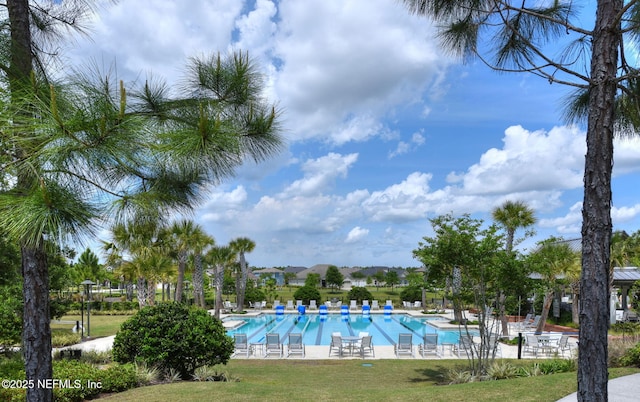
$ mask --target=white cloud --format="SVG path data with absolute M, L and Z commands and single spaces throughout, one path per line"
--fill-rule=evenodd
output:
M 429 181 L 433 177 L 429 174 L 414 172 L 409 175 L 405 180 L 398 184 L 392 185 L 381 191 L 374 191 L 369 198 L 363 204 L 363 208 L 373 221 L 393 221 L 398 222 L 415 220 L 424 218 L 429 208 L 427 195 L 429 191 Z
M 410 142 L 399 141 L 397 147 L 394 151 L 390 152 L 388 158 L 391 159 L 395 157 L 400 155 L 405 154 L 416 149 L 421 146 L 425 143 L 425 139 L 423 134 L 425 130 L 420 130 L 420 132 L 413 133 Z
M 331 153 L 327 155 L 314 160 L 309 160 L 302 165 L 302 169 L 304 173 L 304 178 L 294 181 L 283 193 L 283 197 L 298 196 L 310 196 L 317 195 L 330 188 L 338 177 L 346 177 L 349 169 L 358 160 L 358 153 L 349 154 L 344 156 L 336 153 Z
M 555 127 L 548 132 L 542 130 L 531 132 L 519 126 L 511 126 L 505 132 L 503 149 L 492 148 L 481 156 L 479 163 L 473 165 L 463 174 L 450 173 L 448 180 L 453 183 L 462 182 L 461 194 L 475 194 L 484 195 L 534 191 L 549 191 L 561 189 L 573 189 L 581 186 L 584 167 L 584 156 L 586 149 L 583 133 L 572 127 Z
M 368 229 L 364 229 L 358 226 L 356 226 L 349 232 L 345 241 L 347 243 L 354 243 L 364 238 L 369 234 L 369 230 Z

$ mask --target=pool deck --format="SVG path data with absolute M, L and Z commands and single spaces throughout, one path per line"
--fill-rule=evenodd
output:
M 109 336 L 100 338 L 89 339 L 77 344 L 53 350 L 78 349 L 86 351 L 105 351 L 111 349 L 115 336 Z M 329 345 L 319 346 L 305 346 L 305 357 L 297 355 L 284 358 L 299 359 L 361 359 L 357 355 L 340 357 L 333 354 L 329 358 Z M 394 351 L 394 346 L 378 346 L 373 339 L 375 357 L 367 356 L 366 359 L 402 359 L 423 358 L 418 352 L 418 345 L 414 343 L 414 356 L 405 355 L 397 357 Z M 428 356 L 427 359 L 467 359 L 464 353 L 459 357 L 452 349 L 451 345 L 443 345 L 441 357 L 433 356 Z M 499 357 L 517 359 L 518 349 L 516 345 L 508 345 L 501 343 Z M 433 324 L 442 329 L 458 329 L 458 325 L 451 324 L 447 321 L 434 321 Z M 394 310 L 393 314 L 401 314 L 405 313 L 417 317 L 426 317 L 418 310 Z M 265 309 L 260 311 L 249 311 L 242 317 L 255 316 L 263 313 L 274 314 L 274 310 Z M 265 359 L 260 352 L 248 356 L 233 356 L 234 359 Z M 224 322 L 225 327 L 231 328 L 240 325 L 241 321 L 231 319 Z M 510 323 L 510 334 L 517 336 L 518 331 L 515 323 Z M 577 336 L 569 339 L 574 351 L 577 347 Z M 535 356 L 522 354 L 522 358 L 549 358 L 545 355 Z M 452 320 L 452 312 L 449 311 L 439 315 Z M 222 314 L 221 318 L 232 318 L 234 314 Z M 544 332 L 544 334 L 555 334 L 559 336 L 560 332 Z M 383 312 L 374 311 L 370 314 L 382 314 Z M 279 357 L 267 357 L 267 359 L 276 359 Z M 288 310 L 287 314 L 292 313 L 298 313 Z M 286 357 L 286 340 L 284 346 Z

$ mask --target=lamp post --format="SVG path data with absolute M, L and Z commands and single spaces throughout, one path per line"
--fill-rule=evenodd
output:
M 85 294 L 87 302 L 87 337 L 90 337 L 90 316 L 91 294 L 91 289 L 94 284 L 95 286 L 95 283 L 89 280 L 86 280 L 80 283 L 83 285 L 85 289 Z

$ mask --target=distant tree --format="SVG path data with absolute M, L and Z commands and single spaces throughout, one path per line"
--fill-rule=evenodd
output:
M 326 284 L 331 288 L 339 289 L 342 285 L 344 281 L 344 276 L 335 265 L 330 265 L 327 270 L 326 275 Z
M 396 270 L 390 269 L 385 275 L 384 279 L 386 283 L 386 285 L 391 287 L 391 291 L 393 292 L 394 286 L 399 283 L 399 278 L 398 274 Z
M 373 276 L 374 281 L 375 279 L 376 290 L 384 282 L 385 278 L 385 272 L 382 270 L 377 270 Z
M 248 268 L 245 254 L 251 252 L 255 249 L 256 243 L 251 239 L 244 237 L 234 239 L 230 243 L 230 247 L 238 254 L 239 268 L 236 279 L 236 287 L 237 305 L 241 313 L 244 305 L 244 295 L 248 273 Z
M 289 286 L 289 290 L 291 288 L 290 283 L 291 285 L 291 281 L 295 280 L 297 276 L 294 272 L 285 272 L 284 275 L 284 279 L 285 285 Z
M 222 309 L 223 301 L 222 292 L 223 294 L 224 273 L 235 260 L 236 254 L 232 248 L 228 246 L 213 246 L 207 253 L 205 258 L 215 267 L 215 284 L 216 300 L 214 310 L 214 317 L 220 319 L 220 310 Z
M 306 278 L 304 286 L 307 286 L 316 287 L 320 284 L 321 278 L 320 274 L 316 273 L 309 273 Z
M 493 220 L 506 231 L 506 241 L 505 248 L 508 254 L 512 255 L 515 233 L 517 229 L 530 227 L 535 224 L 536 220 L 533 210 L 527 206 L 523 201 L 507 201 L 499 207 L 495 208 L 492 212 Z M 506 299 L 507 295 L 504 289 L 499 289 L 499 296 L 501 308 L 498 314 L 502 324 L 502 332 L 504 336 L 508 335 L 508 321 L 505 313 Z

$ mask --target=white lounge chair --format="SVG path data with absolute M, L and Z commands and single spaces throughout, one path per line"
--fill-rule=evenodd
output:
M 287 300 L 286 310 L 294 310 L 294 308 L 293 301 L 291 300 Z
M 287 352 L 287 357 L 293 354 L 298 354 L 305 358 L 305 346 L 302 341 L 302 333 L 290 333 L 289 338 Z
M 470 337 L 465 335 L 461 335 L 458 344 L 455 346 L 457 354 L 458 357 L 462 357 L 462 352 L 464 352 L 466 356 L 471 356 L 474 352 L 474 346 L 473 339 Z
M 540 348 L 539 343 L 538 336 L 534 334 L 525 334 L 525 345 L 523 351 L 526 355 L 527 352 L 532 354 L 536 357 Z
M 283 355 L 283 347 L 280 341 L 280 337 L 278 333 L 267 333 L 266 335 L 265 354 L 265 358 L 272 354 L 277 354 L 280 359 Z
M 279 306 L 280 306 L 280 301 L 278 300 L 274 300 L 273 305 L 274 306 L 272 306 L 274 310 Z
M 365 306 L 370 306 L 369 301 L 370 300 L 363 300 L 362 303 L 363 308 Z
M 350 300 L 350 310 L 357 310 L 357 300 Z
M 418 345 L 419 351 L 423 358 L 429 355 L 434 355 L 441 358 L 441 354 L 439 350 L 438 343 L 438 333 L 427 333 L 423 335 L 423 342 Z
M 247 357 L 249 357 L 250 352 L 250 348 L 247 339 L 247 335 L 245 334 L 234 334 L 235 348 L 233 356 L 243 354 Z
M 377 300 L 373 300 L 372 303 L 371 309 L 374 310 L 379 310 L 380 306 L 379 308 L 379 301 Z
M 414 354 L 412 340 L 412 333 L 399 333 L 398 341 L 394 348 L 396 356 L 399 357 L 403 354 L 407 354 L 414 358 Z
M 317 307 L 316 300 L 310 300 L 309 305 L 309 310 L 317 310 Z

